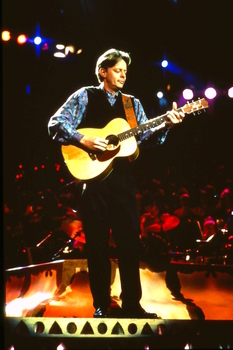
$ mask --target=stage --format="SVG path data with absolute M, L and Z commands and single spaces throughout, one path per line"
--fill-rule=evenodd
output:
M 112 269 L 111 293 L 112 299 L 112 308 L 111 317 L 107 319 L 93 319 L 94 310 L 89 285 L 87 263 L 86 259 L 67 259 L 9 269 L 5 271 L 5 337 L 6 349 L 57 349 L 60 343 L 64 349 L 108 349 L 131 348 L 137 349 L 154 348 L 183 348 L 188 345 L 194 348 L 219 348 L 219 346 L 233 348 L 233 266 L 225 264 L 197 263 L 176 261 L 170 262 L 169 267 L 153 267 L 142 261 L 140 269 L 143 296 L 140 304 L 148 311 L 156 312 L 159 318 L 154 320 L 146 319 L 125 319 L 120 317 L 120 285 L 118 265 L 116 259 L 111 259 Z

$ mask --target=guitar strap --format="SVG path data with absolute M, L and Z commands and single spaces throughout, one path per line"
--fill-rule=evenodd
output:
M 138 125 L 137 122 L 133 107 L 132 102 L 132 101 L 129 95 L 126 95 L 122 94 L 122 100 L 126 116 L 128 122 L 131 128 L 133 128 L 137 126 Z

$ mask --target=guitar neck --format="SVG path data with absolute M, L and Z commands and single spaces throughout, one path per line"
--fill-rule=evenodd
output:
M 120 140 L 121 141 L 122 141 L 128 138 L 142 134 L 142 133 L 152 129 L 160 129 L 166 127 L 166 122 L 168 121 L 167 114 L 167 113 L 162 115 L 149 120 L 149 121 L 143 124 L 137 126 L 128 130 L 117 135 Z M 178 112 L 182 112 L 183 110 L 182 108 L 178 108 L 177 110 Z
M 128 130 L 117 135 L 120 140 L 121 141 L 122 141 L 133 136 L 137 136 L 144 132 L 149 130 L 152 129 L 159 130 L 157 129 L 163 128 L 167 126 L 166 122 L 170 120 L 167 118 L 168 114 L 168 113 L 162 115 L 149 120 L 145 123 Z M 187 102 L 184 106 L 177 109 L 175 110 L 178 112 L 182 112 L 185 114 L 183 115 L 190 114 L 195 114 L 197 111 L 198 115 L 203 110 L 205 111 L 206 108 L 208 108 L 208 102 L 203 98 L 190 103 L 191 102 Z

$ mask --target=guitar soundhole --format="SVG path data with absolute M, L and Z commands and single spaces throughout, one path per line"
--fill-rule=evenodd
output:
M 115 135 L 110 135 L 105 138 L 110 141 L 109 142 L 109 143 L 107 147 L 107 150 L 111 150 L 116 149 L 117 146 L 118 148 L 119 142 L 119 138 Z

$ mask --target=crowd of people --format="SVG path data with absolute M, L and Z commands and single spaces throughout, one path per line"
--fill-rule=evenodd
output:
M 208 184 L 204 187 L 199 189 L 198 193 L 192 193 L 191 188 L 180 186 L 176 192 L 171 192 L 172 188 L 170 186 L 170 199 L 168 193 L 165 193 L 159 182 L 155 183 L 154 190 L 149 190 L 142 198 L 140 195 L 141 207 L 140 221 L 141 223 L 141 237 L 147 248 L 148 258 L 153 261 L 159 258 L 166 253 L 185 256 L 189 251 L 195 259 L 200 254 L 203 259 L 205 255 L 215 257 L 215 262 L 222 262 L 222 257 L 226 252 L 226 250 L 231 248 L 233 227 L 232 216 L 233 216 L 232 185 L 231 181 L 227 181 L 224 187 L 217 192 L 216 188 L 212 185 Z
M 225 176 L 218 182 L 198 186 L 191 181 L 182 181 L 176 184 L 172 181 L 165 181 L 152 177 L 147 180 L 140 178 L 137 184 L 138 215 L 140 222 L 141 231 L 140 236 L 142 244 L 142 258 L 157 263 L 173 257 L 172 253 L 184 253 L 188 250 L 195 250 L 203 246 L 207 255 L 219 254 L 220 264 L 222 255 L 227 254 L 228 262 L 233 263 L 233 182 Z M 56 257 L 79 258 L 85 257 L 85 234 L 83 230 L 81 217 L 77 205 L 77 189 L 73 190 L 76 185 L 72 182 L 69 186 L 64 186 L 57 194 L 48 188 L 29 193 L 17 186 L 18 199 L 13 202 L 5 201 L 4 206 L 4 259 L 6 268 L 24 265 L 29 263 L 28 259 L 27 248 L 33 248 L 40 251 L 39 258 L 43 261 L 49 261 Z M 109 248 L 110 255 L 115 258 L 115 243 L 110 235 Z

